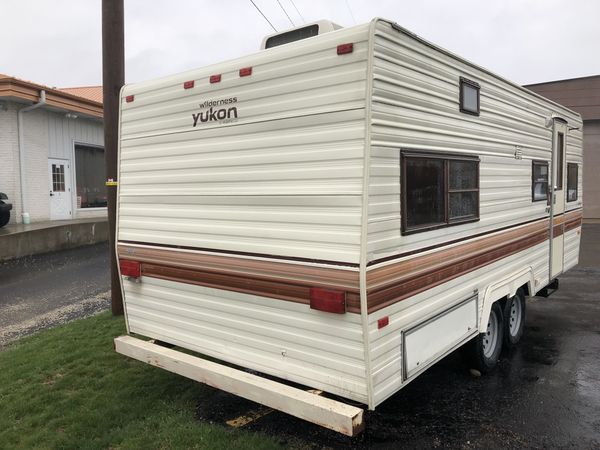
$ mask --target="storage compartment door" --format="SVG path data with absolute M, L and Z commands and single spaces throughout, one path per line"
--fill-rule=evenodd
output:
M 465 340 L 477 333 L 477 295 L 474 296 L 407 330 L 403 334 L 403 347 L 404 351 L 403 378 L 408 379 L 423 371 Z

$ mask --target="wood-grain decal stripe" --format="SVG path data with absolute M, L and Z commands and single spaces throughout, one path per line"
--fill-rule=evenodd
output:
M 180 282 L 257 295 L 305 304 L 310 304 L 310 287 L 322 287 L 344 290 L 346 294 L 348 312 L 360 313 L 359 272 L 355 270 L 348 270 L 269 260 L 261 260 L 230 255 L 209 254 L 174 248 L 144 246 L 119 243 L 118 248 L 118 257 L 142 262 L 142 275 Z M 549 219 L 542 219 L 536 222 L 425 254 L 417 254 L 401 261 L 369 269 L 367 273 L 368 311 L 371 313 L 414 295 L 541 243 L 549 239 Z M 565 214 L 553 223 L 555 236 L 581 226 L 582 218 L 581 210 Z
M 501 259 L 519 252 L 548 240 L 549 236 L 549 220 L 542 220 L 536 223 L 471 242 L 396 263 L 373 269 L 367 272 L 368 312 L 371 313 L 441 284 L 478 269 Z
M 175 281 L 262 296 L 306 304 L 310 304 L 310 295 L 309 291 L 311 287 L 324 287 L 346 291 L 347 312 L 360 312 L 359 285 L 358 270 L 347 270 L 271 261 L 186 251 L 176 249 L 144 247 L 122 244 L 118 244 L 118 257 L 141 262 L 142 275 Z

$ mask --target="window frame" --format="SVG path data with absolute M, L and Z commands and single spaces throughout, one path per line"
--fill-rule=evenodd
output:
M 480 116 L 480 91 L 481 87 L 479 83 L 461 76 L 459 79 L 459 108 L 460 112 L 467 114 L 476 116 Z M 464 86 L 466 85 L 476 89 L 477 95 L 477 110 L 475 111 L 468 109 L 463 106 L 464 100 Z
M 579 187 L 579 164 L 570 162 L 572 163 L 567 162 L 567 166 L 566 171 L 567 171 L 566 178 L 567 178 L 566 183 L 566 203 L 569 203 L 577 201 L 579 197 L 578 195 Z M 569 167 L 575 167 L 575 197 L 573 200 L 569 200 Z
M 531 183 L 531 194 L 532 202 L 534 203 L 542 201 L 546 201 L 549 205 L 550 193 L 550 168 L 549 161 L 545 160 L 532 160 Z M 536 165 L 546 166 L 546 186 L 547 186 L 546 190 L 546 194 L 545 198 L 535 199 L 535 184 L 536 182 L 534 178 L 535 173 L 534 169 Z
M 401 205 L 401 235 L 407 235 L 480 221 L 480 158 L 477 156 L 430 151 L 422 151 L 407 149 L 401 149 L 400 167 Z M 429 225 L 409 227 L 407 223 L 407 199 L 406 176 L 407 160 L 412 158 L 415 159 L 435 159 L 444 161 L 443 176 L 444 217 L 445 221 Z M 476 187 L 472 189 L 450 189 L 449 185 L 450 181 L 450 161 L 466 161 L 475 163 L 476 172 L 475 175 Z M 450 194 L 461 192 L 476 192 L 476 208 L 475 217 L 471 217 L 464 219 L 450 219 L 449 208 L 450 198 Z

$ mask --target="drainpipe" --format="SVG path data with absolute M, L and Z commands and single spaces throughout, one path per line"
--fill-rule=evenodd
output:
M 28 216 L 26 201 L 26 190 L 25 151 L 23 124 L 23 115 L 24 113 L 38 108 L 46 104 L 46 94 L 45 90 L 41 90 L 39 100 L 38 102 L 30 106 L 22 108 L 18 111 L 18 140 L 19 150 L 20 172 L 20 183 L 21 205 L 21 212 L 22 220 L 25 221 L 23 217 Z

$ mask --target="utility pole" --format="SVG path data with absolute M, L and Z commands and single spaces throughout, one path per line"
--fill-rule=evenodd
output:
M 117 188 L 115 181 L 117 182 L 118 123 L 119 97 L 120 90 L 124 83 L 124 9 L 123 0 L 102 0 L 102 58 L 103 72 L 104 144 L 107 186 L 109 241 L 111 284 L 111 303 L 113 315 L 123 315 L 123 305 L 118 272 L 115 244 Z

